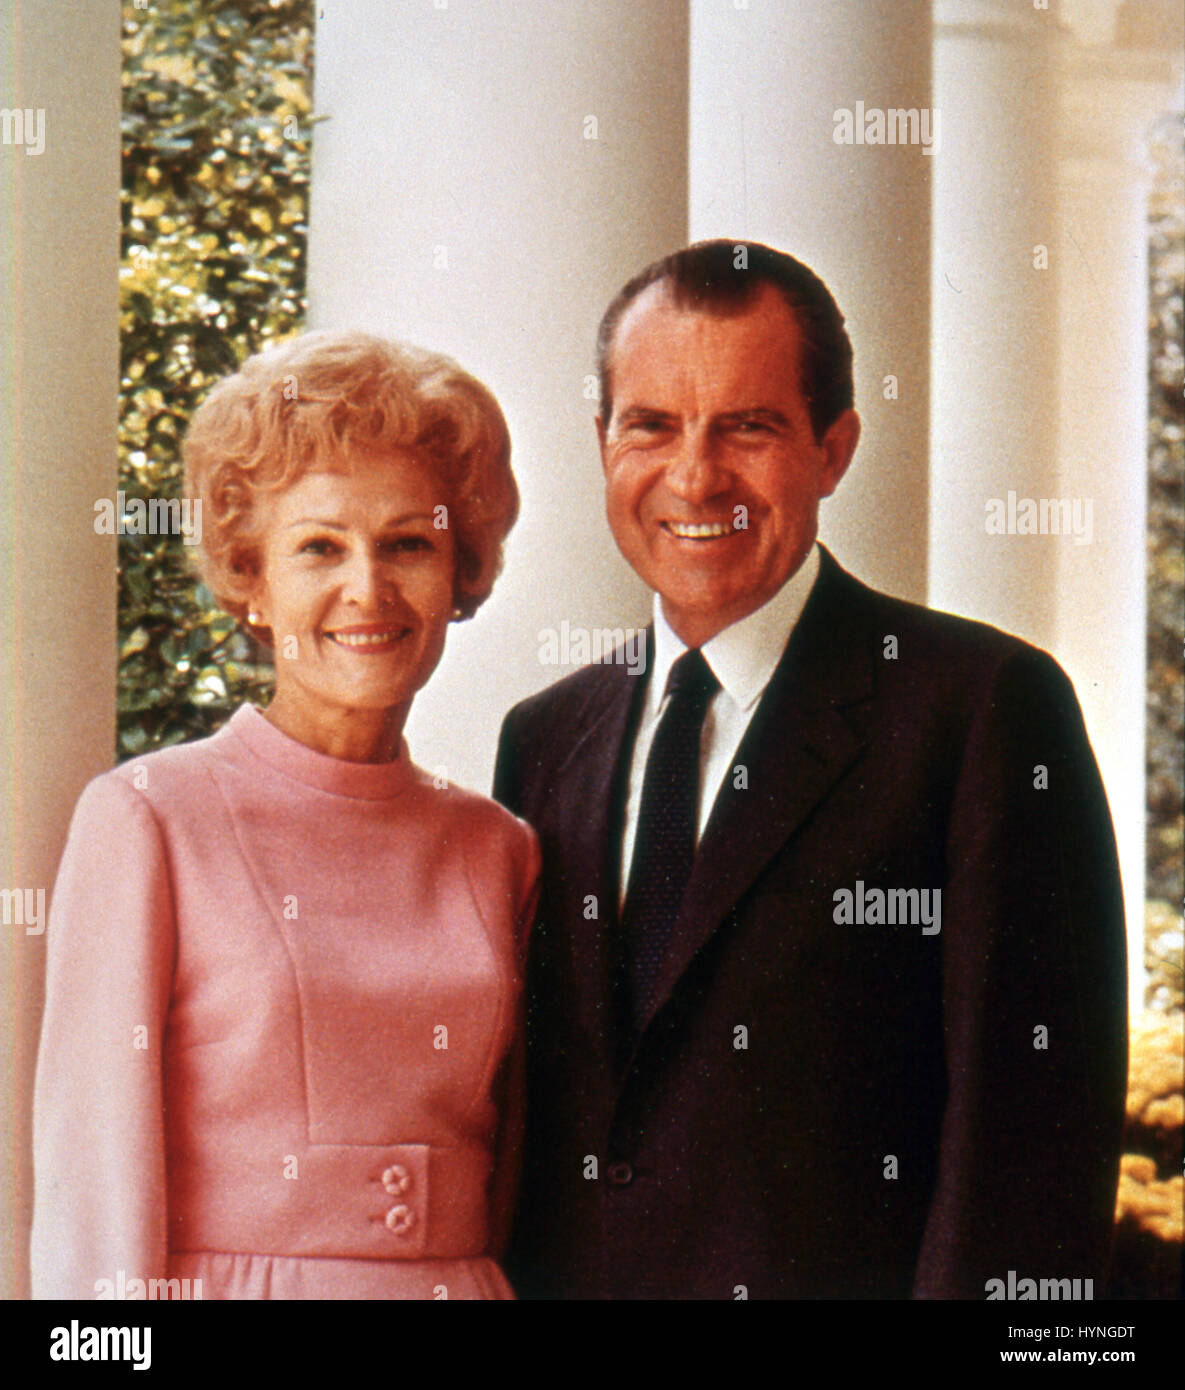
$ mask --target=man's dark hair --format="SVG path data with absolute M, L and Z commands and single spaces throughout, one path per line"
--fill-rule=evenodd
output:
M 613 412 L 609 363 L 618 324 L 630 305 L 648 287 L 662 281 L 679 309 L 723 315 L 738 314 L 748 308 L 764 284 L 777 289 L 795 316 L 803 342 L 800 387 L 808 403 L 811 424 L 817 441 L 843 411 L 853 406 L 852 350 L 842 314 L 826 284 L 811 270 L 793 257 L 762 244 L 719 239 L 696 243 L 652 263 L 623 287 L 604 313 L 597 335 L 597 367 L 600 384 L 602 416 L 607 422 Z

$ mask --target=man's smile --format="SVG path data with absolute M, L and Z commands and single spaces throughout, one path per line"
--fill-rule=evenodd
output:
M 734 534 L 734 527 L 730 521 L 696 523 L 667 520 L 659 523 L 663 530 L 677 539 L 699 541 L 723 538 Z

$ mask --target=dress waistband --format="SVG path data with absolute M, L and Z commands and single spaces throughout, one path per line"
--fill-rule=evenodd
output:
M 169 1247 L 174 1252 L 206 1250 L 255 1252 L 261 1254 L 388 1259 L 461 1258 L 484 1254 L 488 1240 L 487 1191 L 493 1162 L 488 1148 L 480 1144 L 445 1149 L 418 1143 L 385 1146 L 318 1145 L 264 1159 L 255 1148 L 248 1163 L 243 1154 L 211 1151 L 180 1165 L 169 1164 Z

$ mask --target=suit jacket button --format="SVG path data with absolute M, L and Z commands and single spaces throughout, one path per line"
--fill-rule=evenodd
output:
M 386 1214 L 385 1223 L 390 1231 L 396 1235 L 405 1234 L 415 1222 L 415 1213 L 405 1205 L 401 1204 L 392 1207 Z
M 615 1186 L 623 1187 L 631 1183 L 634 1177 L 634 1170 L 629 1162 L 621 1161 L 615 1161 L 609 1165 L 606 1171 L 610 1183 Z

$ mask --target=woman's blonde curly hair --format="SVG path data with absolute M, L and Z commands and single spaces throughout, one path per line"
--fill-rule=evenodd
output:
M 193 416 L 183 446 L 186 496 L 201 500 L 204 523 L 196 561 L 203 579 L 223 609 L 243 621 L 261 569 L 261 532 L 257 496 L 283 491 L 312 468 L 348 467 L 351 451 L 408 451 L 434 473 L 446 504 L 456 552 L 455 603 L 461 617 L 470 618 L 489 595 L 501 566 L 503 543 L 518 516 L 519 496 L 510 466 L 510 440 L 504 417 L 491 392 L 448 357 L 360 332 L 316 331 L 296 337 L 249 359 L 234 375 L 217 384 Z

